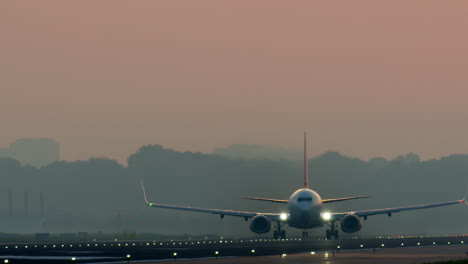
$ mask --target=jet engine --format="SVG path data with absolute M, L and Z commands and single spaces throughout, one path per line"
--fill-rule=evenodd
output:
M 362 222 L 359 216 L 358 216 L 354 214 L 349 214 L 345 216 L 344 216 L 341 221 L 341 228 L 343 232 L 348 233 L 353 233 L 359 231 L 362 227 Z
M 255 233 L 260 234 L 267 233 L 270 231 L 271 227 L 271 221 L 268 217 L 261 215 L 257 215 L 251 219 L 250 224 L 250 230 Z

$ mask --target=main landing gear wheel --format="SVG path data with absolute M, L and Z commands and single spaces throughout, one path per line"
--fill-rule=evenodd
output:
M 330 226 L 330 230 L 326 230 L 326 236 L 327 240 L 329 240 L 333 238 L 337 240 L 339 239 L 339 235 L 338 230 L 335 229 L 336 227 L 334 223 L 331 223 Z
M 284 239 L 286 238 L 286 234 L 285 230 L 281 230 L 281 224 L 279 223 L 277 223 L 277 230 L 275 230 L 273 234 L 273 238 L 276 239 L 281 238 L 279 239 Z

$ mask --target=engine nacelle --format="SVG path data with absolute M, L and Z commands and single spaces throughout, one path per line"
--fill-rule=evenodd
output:
M 347 214 L 341 221 L 341 228 L 343 232 L 348 233 L 353 233 L 358 231 L 361 230 L 362 226 L 362 222 L 359 216 L 358 216 L 354 214 Z
M 260 234 L 267 233 L 270 231 L 271 227 L 271 222 L 270 218 L 267 217 L 262 215 L 258 215 L 254 217 L 253 217 L 250 222 L 250 230 L 255 233 Z

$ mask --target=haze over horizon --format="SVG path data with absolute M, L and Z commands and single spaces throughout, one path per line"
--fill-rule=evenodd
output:
M 215 148 L 238 144 L 259 144 L 301 149 L 304 129 L 309 133 L 311 158 L 330 150 L 363 159 L 379 156 L 390 159 L 413 151 L 425 160 L 457 153 L 468 153 L 468 73 L 468 29 L 467 2 L 461 1 L 322 2 L 244 1 L 229 2 L 209 1 L 180 2 L 168 1 L 94 1 L 90 2 L 36 1 L 5 1 L 0 3 L 0 59 L 0 120 L 2 127 L 0 146 L 7 146 L 17 138 L 47 137 L 57 140 L 62 147 L 61 157 L 66 160 L 87 159 L 91 157 L 107 157 L 122 161 L 145 144 L 160 144 L 170 149 L 209 153 Z

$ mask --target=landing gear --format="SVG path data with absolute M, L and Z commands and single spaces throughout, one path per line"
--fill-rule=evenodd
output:
M 308 232 L 307 231 L 303 231 L 302 233 L 302 237 L 304 238 L 308 238 Z
M 333 238 L 337 240 L 339 239 L 338 229 L 337 231 L 336 228 L 337 227 L 333 221 L 330 225 L 330 229 L 328 230 L 326 230 L 326 236 L 327 240 L 329 240 Z
M 276 228 L 277 226 L 277 230 L 275 230 L 273 235 L 274 239 L 279 239 L 277 238 L 284 239 L 286 238 L 286 234 L 285 230 L 283 230 L 281 229 L 282 225 L 279 223 L 277 223 Z

